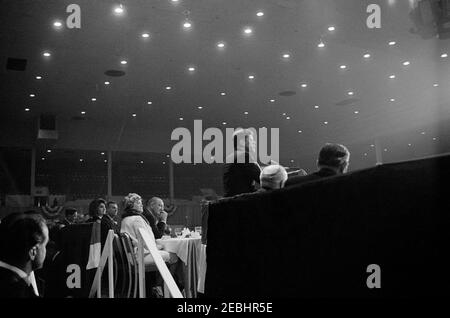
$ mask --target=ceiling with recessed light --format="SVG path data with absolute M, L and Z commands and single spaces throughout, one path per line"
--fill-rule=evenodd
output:
M 173 143 L 170 139 L 171 132 L 178 127 L 192 128 L 194 119 L 203 119 L 203 128 L 267 127 L 280 129 L 280 156 L 288 165 L 291 160 L 302 166 L 302 158 L 314 157 L 325 142 L 339 142 L 348 145 L 359 167 L 373 166 L 375 159 L 372 144 L 377 143 L 387 161 L 441 153 L 449 150 L 450 85 L 450 40 L 421 36 L 413 31 L 418 28 L 409 15 L 418 1 L 383 0 L 377 1 L 345 0 L 183 0 L 75 1 L 81 7 L 81 29 L 68 29 L 66 7 L 74 1 L 32 0 L 25 5 L 13 0 L 2 1 L 0 37 L 0 58 L 6 64 L 8 58 L 27 59 L 26 71 L 2 69 L 0 73 L 0 146 L 35 144 L 36 120 L 40 113 L 56 114 L 60 137 L 55 148 L 114 150 L 169 153 Z M 368 29 L 366 7 L 372 3 L 381 5 L 381 29 Z

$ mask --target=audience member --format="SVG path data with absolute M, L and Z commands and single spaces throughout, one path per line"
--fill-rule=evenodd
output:
M 164 211 L 164 204 L 163 200 L 157 197 L 153 197 L 147 201 L 144 210 L 143 214 L 152 228 L 154 234 L 157 239 L 162 237 L 162 235 L 166 234 L 168 213 Z
M 284 167 L 277 165 L 271 165 L 264 167 L 260 175 L 261 191 L 265 191 L 279 189 L 283 188 L 288 177 L 287 173 Z
M 0 298 L 32 298 L 40 296 L 34 275 L 34 271 L 42 267 L 46 256 L 46 246 L 49 240 L 49 234 L 47 226 L 44 219 L 38 214 L 15 213 L 5 217 L 0 225 Z
M 317 164 L 319 170 L 316 172 L 306 176 L 298 176 L 288 179 L 286 183 L 286 187 L 303 183 L 324 178 L 338 175 L 346 173 L 349 165 L 350 153 L 346 147 L 342 145 L 338 144 L 327 144 L 320 150 L 319 157 Z
M 155 241 L 155 237 L 152 229 L 143 216 L 143 208 L 142 199 L 139 195 L 134 193 L 130 193 L 125 197 L 124 202 L 124 212 L 121 225 L 121 232 L 127 232 L 131 237 L 135 246 L 138 246 L 139 230 L 141 228 L 148 233 L 151 238 Z M 161 250 L 161 246 L 157 246 L 162 257 L 165 262 L 173 263 L 177 261 L 177 257 L 175 254 L 165 251 Z M 155 264 L 153 258 L 149 252 L 149 251 L 145 246 L 144 251 L 144 261 L 146 265 L 151 265 Z
M 118 211 L 118 207 L 117 203 L 113 201 L 109 201 L 106 206 L 106 212 L 102 218 L 101 221 L 101 242 L 102 246 L 103 246 L 106 240 L 109 230 L 113 230 L 115 234 L 119 234 L 120 230 L 118 226 L 118 222 L 113 219 L 117 216 Z
M 105 214 L 106 208 L 106 201 L 100 198 L 92 201 L 89 205 L 89 214 L 90 218 L 86 221 L 88 223 L 98 221 L 100 221 L 104 214 Z
M 239 194 L 255 192 L 259 187 L 259 179 L 261 170 L 257 162 L 256 153 L 256 147 L 252 131 L 249 129 L 239 129 L 234 132 L 233 136 L 234 152 L 227 156 L 223 174 L 224 196 L 227 197 L 231 197 Z
M 78 215 L 77 209 L 69 207 L 65 209 L 65 217 L 63 221 L 62 222 L 61 221 L 62 225 L 67 226 L 75 223 L 77 219 Z

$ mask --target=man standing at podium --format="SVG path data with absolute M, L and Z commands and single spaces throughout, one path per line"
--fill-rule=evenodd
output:
M 252 131 L 249 129 L 237 129 L 233 135 L 233 143 L 234 149 L 233 153 L 227 156 L 223 174 L 224 196 L 229 197 L 244 193 L 251 193 L 257 191 L 259 187 L 259 178 L 261 171 L 260 167 L 257 162 L 256 153 L 256 143 Z

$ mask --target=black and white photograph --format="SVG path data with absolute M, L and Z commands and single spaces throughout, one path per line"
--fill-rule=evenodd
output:
M 330 300 L 334 302 L 441 299 L 448 295 L 449 199 L 450 157 L 450 0 L 1 0 L 0 17 L 0 299 L 27 298 L 50 305 L 67 298 L 80 299 L 140 299 L 172 313 L 193 313 L 202 316 L 218 313 L 281 313 L 280 299 L 295 307 L 298 301 Z

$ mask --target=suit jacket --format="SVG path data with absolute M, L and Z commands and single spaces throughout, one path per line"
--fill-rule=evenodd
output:
M 312 181 L 318 180 L 324 178 L 331 177 L 337 175 L 337 173 L 333 170 L 325 168 L 320 169 L 320 170 L 309 175 L 303 176 L 296 176 L 288 179 L 285 184 L 285 187 L 293 186 L 296 185 L 301 184 Z
M 144 218 L 150 226 L 156 239 L 157 239 L 161 238 L 164 233 L 165 227 L 165 223 L 161 222 L 160 221 L 157 225 L 156 223 L 156 219 L 150 211 L 146 208 L 144 208 L 143 214 L 142 214 Z M 163 223 L 163 225 L 159 224 L 162 223 Z
M 115 234 L 120 234 L 120 230 L 116 221 L 115 221 L 106 214 L 102 217 L 101 222 L 101 245 L 103 246 L 106 240 L 109 230 L 113 230 Z
M 32 286 L 27 284 L 25 280 L 21 278 L 18 274 L 6 268 L 0 267 L 0 298 L 37 298 L 39 297 L 35 294 Z
M 245 152 L 235 152 L 226 157 L 226 162 L 233 161 L 233 163 L 225 163 L 223 170 L 223 179 L 224 197 L 231 197 L 239 194 L 248 193 L 256 192 L 255 184 L 259 184 L 261 171 L 259 166 L 255 163 L 249 161 L 249 153 Z M 238 163 L 239 159 L 240 159 L 246 163 Z

